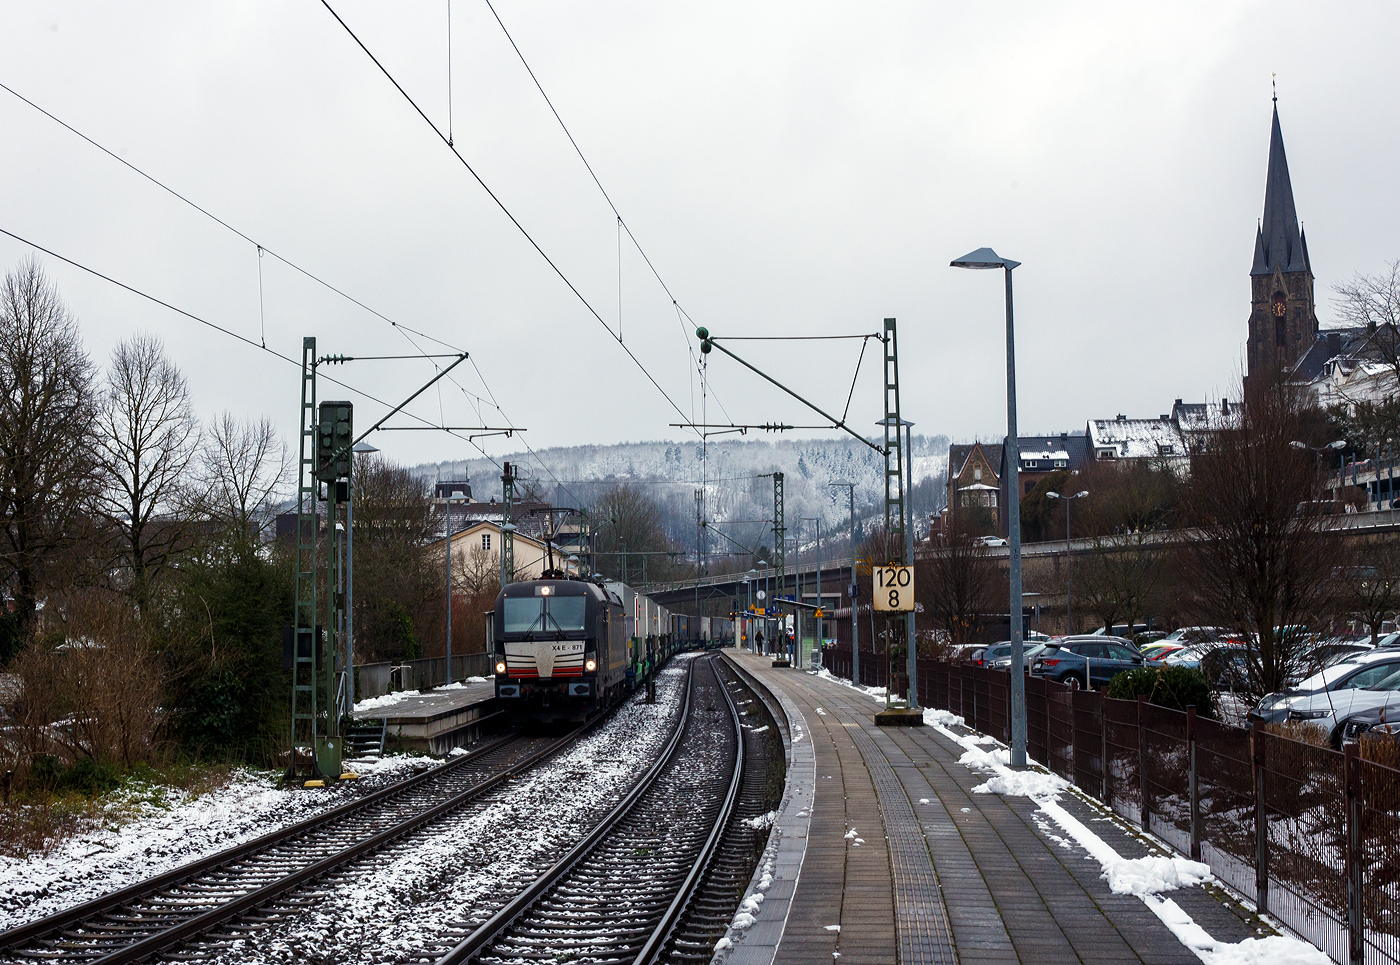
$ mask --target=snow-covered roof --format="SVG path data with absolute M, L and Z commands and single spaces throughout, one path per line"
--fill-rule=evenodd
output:
M 1069 451 L 1061 450 L 1055 451 L 1041 451 L 1021 452 L 1020 457 L 1023 461 L 1028 460 L 1061 460 L 1067 462 L 1069 458 Z
M 1089 437 L 1096 454 L 1102 455 L 1105 449 L 1114 449 L 1113 456 L 1124 459 L 1147 458 L 1185 454 L 1186 448 L 1181 434 L 1173 422 L 1161 419 L 1129 419 L 1121 417 L 1114 419 L 1089 420 Z

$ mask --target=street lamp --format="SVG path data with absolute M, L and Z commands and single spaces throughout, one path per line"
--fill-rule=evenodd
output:
M 1011 646 L 1011 727 L 1012 733 L 1011 766 L 1023 768 L 1026 764 L 1026 717 L 1022 628 L 1022 593 L 1019 473 L 1019 451 L 1017 433 L 1012 271 L 1021 263 L 997 255 L 992 249 L 983 247 L 949 263 L 952 267 L 972 269 L 1004 269 L 1005 287 L 1007 379 L 1008 496 L 1007 505 L 1009 548 L 1009 615 Z
M 768 595 L 766 592 L 768 585 L 768 577 L 764 576 L 764 590 L 758 591 L 757 595 L 760 602 L 765 604 L 765 613 L 764 618 L 761 622 L 761 629 L 768 629 L 768 624 L 766 612 L 767 608 L 766 600 Z M 768 565 L 766 561 L 762 559 L 758 559 L 755 566 L 767 569 Z M 759 650 L 760 654 L 764 652 L 762 645 Z
M 381 451 L 377 448 L 363 441 L 353 446 L 351 458 L 352 471 L 346 510 L 346 569 L 345 610 L 346 668 L 351 677 L 349 686 L 351 707 L 354 703 L 353 622 L 353 550 L 354 454 L 366 454 Z
M 1090 493 L 1086 490 L 1069 496 L 1063 496 L 1050 490 L 1046 494 L 1047 498 L 1064 499 L 1066 510 L 1066 576 L 1067 584 L 1066 599 L 1067 605 L 1066 634 L 1073 634 L 1071 599 L 1072 584 L 1071 575 L 1070 502 L 1074 499 L 1087 497 Z
M 849 507 L 849 535 L 851 555 L 851 582 L 848 589 L 851 603 L 852 680 L 856 686 L 860 686 L 858 637 L 857 626 L 857 595 L 858 591 L 856 547 L 854 536 L 854 483 L 846 481 L 828 483 L 833 488 L 844 487 L 848 489 Z

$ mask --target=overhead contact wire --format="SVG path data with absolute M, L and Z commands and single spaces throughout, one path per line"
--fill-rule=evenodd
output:
M 379 70 L 453 154 L 472 177 L 585 308 L 616 340 L 618 344 L 674 410 L 684 418 L 685 414 L 621 338 L 612 331 L 610 326 L 562 270 L 549 256 L 523 225 L 464 157 L 455 148 L 443 133 L 326 0 L 321 0 L 322 4 Z

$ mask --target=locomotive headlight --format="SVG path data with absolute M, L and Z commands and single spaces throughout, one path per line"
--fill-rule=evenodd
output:
M 596 660 L 591 658 L 586 660 L 585 665 L 585 670 L 588 672 L 595 672 L 597 665 Z
M 495 671 L 498 674 L 502 674 L 506 673 L 506 662 L 502 660 L 496 662 Z

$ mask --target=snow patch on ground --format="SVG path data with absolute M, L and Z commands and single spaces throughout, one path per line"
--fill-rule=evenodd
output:
M 887 693 L 885 688 L 875 687 L 857 686 L 847 679 L 834 675 L 824 667 L 816 670 L 805 671 L 821 679 L 826 680 L 857 691 L 866 695 L 877 701 L 885 702 Z
M 325 790 L 284 790 L 274 787 L 277 775 L 248 769 L 234 771 L 224 786 L 201 796 L 166 788 L 162 797 L 146 794 L 129 822 L 100 827 L 69 838 L 49 852 L 24 859 L 0 856 L 0 930 L 16 927 L 284 827 L 351 800 L 404 775 L 425 762 L 423 758 L 397 756 L 348 764 L 363 779 L 338 783 Z
M 367 698 L 354 704 L 354 710 L 355 714 L 362 714 L 368 711 L 391 706 L 406 698 L 421 695 L 417 689 L 385 693 L 379 696 Z
M 1221 943 L 1216 941 L 1171 899 L 1145 895 L 1141 898 L 1147 905 L 1184 945 L 1191 949 L 1208 965 L 1333 965 L 1331 958 L 1313 946 L 1285 935 L 1245 939 L 1238 943 Z
M 1014 771 L 1009 767 L 1009 751 L 998 747 L 989 751 L 980 746 L 988 740 L 982 735 L 959 735 L 942 720 L 930 720 L 926 712 L 926 722 L 965 750 L 959 761 L 970 769 L 994 775 L 973 792 L 1028 797 L 1068 836 L 1048 835 L 1062 846 L 1078 845 L 1099 863 L 1113 893 L 1137 895 L 1183 944 L 1209 965 L 1329 965 L 1332 959 L 1310 944 L 1289 936 L 1246 939 L 1238 943 L 1217 942 L 1171 899 L 1161 897 L 1161 892 L 1197 885 L 1212 878 L 1208 865 L 1170 854 L 1128 859 L 1118 854 L 1115 849 L 1060 805 L 1059 794 L 1070 786 L 1060 777 L 1032 770 Z
M 770 811 L 765 814 L 750 818 L 742 819 L 740 823 L 744 826 L 752 829 L 759 830 L 771 828 L 776 818 L 777 811 Z

